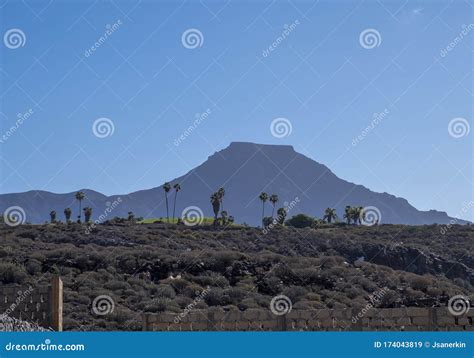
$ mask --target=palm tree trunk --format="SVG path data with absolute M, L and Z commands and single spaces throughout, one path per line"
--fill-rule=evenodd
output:
M 274 203 L 272 210 L 272 219 L 274 216 L 275 204 Z
M 79 220 L 81 220 L 81 200 L 79 200 Z
M 169 223 L 169 215 L 168 200 L 167 193 L 165 193 L 166 208 L 167 216 L 167 223 Z
M 177 192 L 176 190 L 174 200 L 173 215 L 173 221 L 174 223 L 175 214 L 176 202 L 177 196 Z
M 265 202 L 263 200 L 262 202 L 262 226 L 264 226 L 264 206 Z

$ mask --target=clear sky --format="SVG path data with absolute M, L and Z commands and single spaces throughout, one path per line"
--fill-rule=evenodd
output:
M 0 145 L 0 194 L 38 189 L 62 193 L 88 187 L 106 194 L 118 194 L 157 186 L 188 171 L 234 140 L 291 145 L 298 151 L 326 165 L 341 178 L 364 185 L 373 190 L 403 197 L 419 209 L 440 209 L 452 215 L 474 220 L 472 206 L 464 213 L 463 208 L 473 197 L 473 151 L 472 106 L 473 4 L 468 1 L 207 1 L 26 1 L 1 0 L 0 113 L 2 141 Z M 270 130 L 272 120 L 285 117 L 286 130 L 281 138 Z M 99 117 L 104 119 L 94 134 L 93 125 Z M 194 130 L 183 134 L 190 125 Z

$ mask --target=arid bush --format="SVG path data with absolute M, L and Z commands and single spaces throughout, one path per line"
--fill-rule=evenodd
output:
M 162 284 L 157 287 L 156 293 L 157 297 L 163 298 L 172 299 L 176 297 L 176 293 L 171 285 L 164 285 Z
M 298 214 L 287 220 L 285 224 L 288 226 L 291 226 L 296 228 L 300 228 L 311 227 L 315 224 L 315 220 L 311 217 L 303 214 Z
M 294 304 L 297 302 L 307 294 L 307 290 L 304 288 L 300 286 L 291 286 L 283 290 L 283 294 L 290 298 Z
M 16 264 L 10 263 L 0 263 L 0 281 L 4 284 L 19 284 L 23 282 L 27 278 L 27 274 L 25 271 L 24 267 Z
M 433 280 L 429 277 L 421 276 L 416 276 L 411 279 L 411 287 L 415 290 L 424 291 L 425 293 L 427 289 L 433 284 Z
M 438 237 L 440 227 L 430 226 L 413 228 L 393 225 L 380 225 L 376 227 L 323 225 L 310 229 L 306 228 L 282 227 L 263 235 L 260 228 L 235 228 L 218 231 L 210 227 L 185 228 L 163 224 L 126 224 L 98 225 L 93 234 L 85 235 L 81 225 L 22 225 L 15 228 L 0 226 L 0 284 L 23 284 L 48 285 L 53 274 L 61 274 L 64 284 L 64 313 L 66 330 L 141 330 L 140 312 L 163 312 L 180 313 L 188 304 L 197 302 L 195 308 L 202 309 L 220 308 L 244 310 L 252 308 L 268 309 L 272 297 L 282 293 L 291 297 L 295 309 L 364 307 L 372 294 L 385 290 L 379 306 L 385 307 L 446 305 L 450 296 L 458 294 L 474 296 L 473 282 L 471 271 L 474 267 L 474 230 L 455 226 L 442 238 Z M 117 313 L 101 317 L 92 313 L 91 306 L 93 299 L 102 293 L 113 297 Z

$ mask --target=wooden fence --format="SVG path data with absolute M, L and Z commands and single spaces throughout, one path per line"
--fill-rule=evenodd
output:
M 273 314 L 270 310 L 258 309 L 252 309 L 241 312 L 237 311 L 204 311 L 194 310 L 184 314 L 167 313 L 149 314 L 143 314 L 143 330 L 148 331 L 379 331 L 395 330 L 400 331 L 466 331 L 473 331 L 474 309 L 469 310 L 461 316 L 453 316 L 445 306 L 435 308 L 396 308 L 378 309 L 374 308 L 364 311 L 357 309 L 332 310 L 324 309 L 306 311 L 302 310 L 293 310 L 285 315 L 279 316 Z
M 62 331 L 63 323 L 63 284 L 60 277 L 53 277 L 49 286 L 33 286 L 23 287 L 18 285 L 4 286 L 0 286 L 0 316 L 13 317 L 22 320 L 34 322 L 45 328 L 50 328 L 56 331 Z

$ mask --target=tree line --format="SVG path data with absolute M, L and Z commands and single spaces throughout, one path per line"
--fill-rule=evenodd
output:
M 276 205 L 279 201 L 279 196 L 276 194 L 269 194 L 265 192 L 261 192 L 258 197 L 262 204 L 261 221 L 262 227 L 266 227 L 272 224 L 277 224 L 284 225 L 288 210 L 283 207 L 276 209 Z M 224 203 L 225 191 L 224 187 L 220 187 L 217 191 L 211 194 L 210 201 L 214 215 L 214 226 L 232 224 L 235 218 L 224 209 Z M 178 193 L 181 189 L 181 185 L 177 182 L 172 186 L 169 182 L 165 182 L 162 186 L 164 192 L 167 223 L 170 223 L 170 216 L 169 193 L 174 190 L 172 218 L 171 222 L 175 223 Z M 363 207 L 357 206 L 346 206 L 344 211 L 343 218 L 346 223 L 355 225 L 360 224 L 364 219 L 364 214 Z M 92 207 L 86 207 L 82 208 L 82 202 L 86 197 L 84 191 L 79 191 L 74 195 L 79 207 L 76 223 L 82 223 L 82 214 L 84 214 L 84 222 L 89 223 L 92 216 Z M 339 218 L 335 209 L 329 207 L 325 209 L 322 221 L 329 224 L 337 222 Z M 64 215 L 67 223 L 71 223 L 72 210 L 69 207 L 64 209 Z M 307 221 L 309 217 L 303 214 L 300 214 L 293 217 L 294 220 Z M 265 216 L 265 207 L 267 202 L 271 202 L 271 216 Z M 51 223 L 57 223 L 57 214 L 54 209 L 50 213 Z M 135 221 L 135 215 L 130 210 L 127 221 Z M 178 217 L 176 222 L 181 223 L 182 219 Z M 277 215 L 275 216 L 275 209 Z

